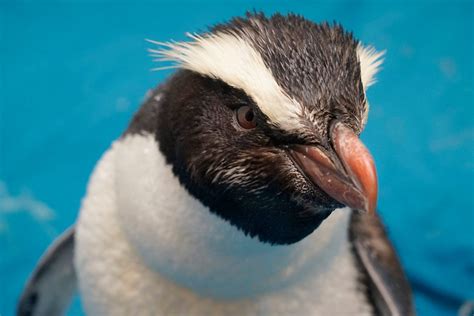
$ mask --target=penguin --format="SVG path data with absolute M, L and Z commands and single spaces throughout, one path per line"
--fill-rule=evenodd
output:
M 383 53 L 364 45 L 337 23 L 315 23 L 296 14 L 266 16 L 262 13 L 253 12 L 218 25 L 201 34 L 188 34 L 189 41 L 165 43 L 149 41 L 158 47 L 149 50 L 158 61 L 169 61 L 176 70 L 167 81 L 155 89 L 134 116 L 126 130 L 102 156 L 91 176 L 77 222 L 49 247 L 25 286 L 17 308 L 17 315 L 60 315 L 65 313 L 73 293 L 78 289 L 84 311 L 92 315 L 415 315 L 410 286 L 376 209 L 378 185 L 374 159 L 359 138 L 367 122 L 369 107 L 366 93 L 382 63 Z

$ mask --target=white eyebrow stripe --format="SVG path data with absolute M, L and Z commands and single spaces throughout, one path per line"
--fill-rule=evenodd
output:
M 193 40 L 189 42 L 162 43 L 151 41 L 150 42 L 161 45 L 163 49 L 149 51 L 161 60 L 176 62 L 176 66 L 197 72 L 203 75 L 219 79 L 236 88 L 241 89 L 245 92 L 254 100 L 261 111 L 268 117 L 270 122 L 285 130 L 293 130 L 301 127 L 300 117 L 302 113 L 302 107 L 297 101 L 289 97 L 278 84 L 272 74 L 271 70 L 267 68 L 259 52 L 253 48 L 249 41 L 236 34 L 219 33 L 202 36 L 187 34 Z
M 377 74 L 384 60 L 383 57 L 386 51 L 384 50 L 379 52 L 375 50 L 375 48 L 371 46 L 363 46 L 360 42 L 356 50 L 360 65 L 361 79 L 365 93 L 369 86 L 373 85 L 376 81 L 375 75 Z M 370 108 L 369 103 L 370 102 L 366 101 L 366 107 L 365 111 L 362 115 L 362 126 L 366 125 L 368 119 L 368 115 Z
M 364 46 L 359 43 L 356 50 L 360 65 L 361 79 L 364 89 L 365 90 L 376 82 L 375 76 L 378 72 L 384 60 L 383 57 L 385 53 L 385 50 L 380 52 L 376 51 L 374 47 L 370 46 Z

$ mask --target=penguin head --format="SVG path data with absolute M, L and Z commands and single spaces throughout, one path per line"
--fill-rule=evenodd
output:
M 162 44 L 163 48 L 150 51 L 161 59 L 175 62 L 179 70 L 163 85 L 155 132 L 160 148 L 182 185 L 213 212 L 237 227 L 246 234 L 272 244 L 289 244 L 299 241 L 315 230 L 332 211 L 345 205 L 357 210 L 373 212 L 377 197 L 377 181 L 373 159 L 358 137 L 367 121 L 368 107 L 365 91 L 373 82 L 382 54 L 364 47 L 339 25 L 317 24 L 296 15 L 266 17 L 262 14 L 247 14 L 246 18 L 236 18 L 227 23 L 218 25 L 203 35 L 190 35 L 190 42 Z

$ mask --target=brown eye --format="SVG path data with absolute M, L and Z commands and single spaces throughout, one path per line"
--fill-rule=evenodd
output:
M 242 128 L 247 129 L 251 129 L 256 127 L 256 118 L 254 113 L 251 107 L 245 105 L 237 109 L 236 114 L 237 121 Z

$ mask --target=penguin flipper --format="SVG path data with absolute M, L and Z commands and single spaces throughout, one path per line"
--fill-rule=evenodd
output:
M 351 219 L 349 234 L 356 257 L 360 264 L 362 272 L 366 279 L 369 298 L 375 306 L 377 315 L 406 316 L 415 315 L 410 286 L 401 266 L 399 259 L 392 245 L 387 236 L 383 225 L 378 215 L 372 215 L 353 211 Z
M 17 308 L 17 316 L 49 316 L 62 315 L 66 312 L 76 288 L 76 277 L 73 264 L 74 250 L 74 227 L 71 227 L 62 234 L 53 242 L 42 256 L 27 283 L 20 298 Z

